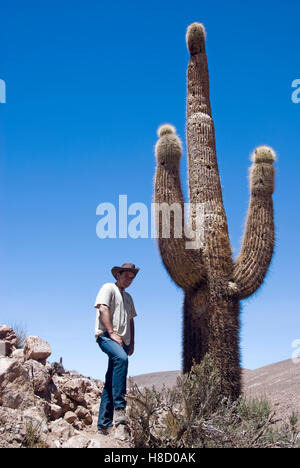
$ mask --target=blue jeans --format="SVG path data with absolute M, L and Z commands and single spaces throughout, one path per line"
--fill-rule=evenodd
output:
M 125 396 L 126 392 L 126 387 L 128 367 L 128 356 L 129 346 L 123 345 L 123 347 L 113 340 L 105 333 L 101 335 L 97 338 L 97 342 L 101 350 L 108 355 L 109 359 L 108 363 L 108 367 L 105 378 L 105 382 L 100 404 L 98 419 L 98 429 L 113 426 L 113 413 L 114 409 L 118 409 L 125 408 L 126 404 Z

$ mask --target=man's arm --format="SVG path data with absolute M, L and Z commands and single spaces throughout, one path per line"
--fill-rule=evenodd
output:
M 130 320 L 130 331 L 131 339 L 129 349 L 128 355 L 131 356 L 134 352 L 134 337 L 135 339 L 134 332 L 135 334 L 134 325 L 134 320 L 132 317 Z
M 115 332 L 114 333 L 113 326 L 111 320 L 110 312 L 109 308 L 105 305 L 101 304 L 99 308 L 100 315 L 102 324 L 103 324 L 110 338 L 115 341 L 122 346 L 123 346 L 123 342 L 121 337 Z

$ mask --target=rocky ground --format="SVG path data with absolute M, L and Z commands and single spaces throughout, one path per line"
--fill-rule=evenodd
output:
M 19 339 L 11 328 L 5 325 L 0 325 L 0 448 L 44 447 L 55 448 L 120 448 L 130 447 L 129 433 L 125 426 L 119 426 L 108 437 L 97 433 L 97 418 L 103 383 L 98 381 L 64 369 L 62 363 L 49 363 L 47 360 L 51 354 L 51 346 L 39 337 L 28 336 L 24 343 L 24 347 L 20 348 Z M 276 411 L 276 416 L 287 422 L 292 412 L 300 414 L 299 386 L 300 382 L 300 365 L 288 360 L 251 371 L 243 369 L 243 390 L 246 395 L 252 397 L 266 396 Z M 132 381 L 141 389 L 146 386 L 150 388 L 154 385 L 158 390 L 164 385 L 171 387 L 176 384 L 180 371 L 154 373 L 133 377 Z
M 128 435 L 124 426 L 120 426 L 109 436 L 104 436 L 97 433 L 97 418 L 103 383 L 83 376 L 77 373 L 64 370 L 62 363 L 54 363 L 50 364 L 46 361 L 51 354 L 51 346 L 39 337 L 27 336 L 23 349 L 17 349 L 17 337 L 12 329 L 3 324 L 0 328 L 0 448 L 16 448 L 36 446 L 55 448 L 106 448 L 129 447 Z

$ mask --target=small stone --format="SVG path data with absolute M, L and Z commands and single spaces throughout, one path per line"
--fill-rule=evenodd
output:
M 64 419 L 70 424 L 71 424 L 75 422 L 78 418 L 77 418 L 76 414 L 70 411 L 69 410 L 66 414 L 65 412 Z

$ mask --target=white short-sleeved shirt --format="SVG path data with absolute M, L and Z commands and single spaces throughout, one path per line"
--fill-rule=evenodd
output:
M 100 289 L 97 295 L 94 307 L 97 307 L 95 327 L 95 336 L 96 338 L 107 331 L 101 321 L 99 308 L 100 304 L 105 305 L 109 308 L 110 312 L 113 329 L 116 333 L 122 337 L 123 342 L 127 345 L 129 345 L 131 340 L 130 331 L 130 319 L 137 316 L 134 305 L 133 300 L 130 294 L 124 291 L 121 293 L 120 289 L 113 283 L 105 283 Z

